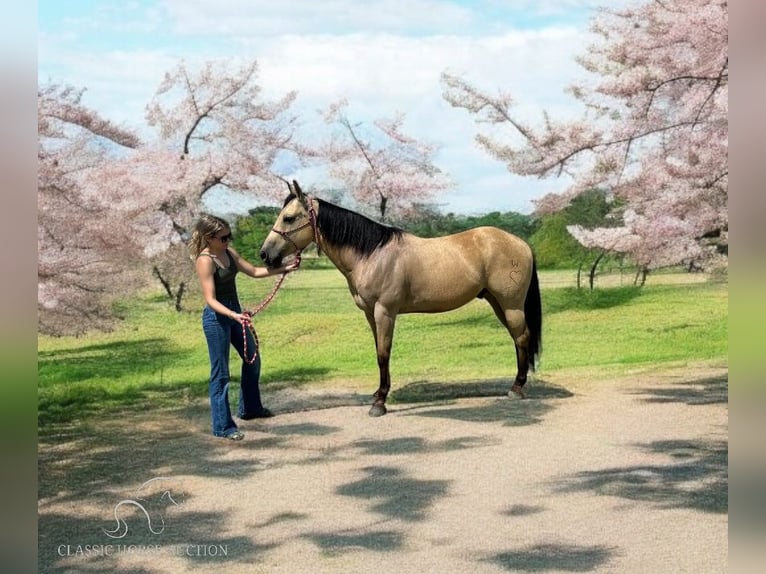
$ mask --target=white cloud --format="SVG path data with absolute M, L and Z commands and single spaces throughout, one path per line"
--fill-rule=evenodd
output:
M 527 27 L 543 20 L 568 21 L 582 21 L 586 13 L 600 4 L 604 4 L 604 0 L 474 0 L 467 2 L 456 0 L 365 0 L 293 0 L 278 2 L 267 0 L 162 0 L 159 5 L 172 23 L 174 33 L 204 36 L 224 34 L 230 37 L 261 37 L 326 33 L 336 35 L 354 33 L 392 33 L 402 35 L 456 34 L 476 35 L 509 27 Z M 626 0 L 611 0 L 607 4 L 613 6 Z
M 220 0 L 216 2 L 205 0 L 165 0 L 162 4 L 164 9 L 173 20 L 176 33 L 195 34 L 225 33 L 231 36 L 250 37 L 256 30 L 258 36 L 282 36 L 286 34 L 315 34 L 319 33 L 342 34 L 365 31 L 419 32 L 424 33 L 447 29 L 458 30 L 473 23 L 476 12 L 457 3 L 434 0 L 380 0 L 361 2 L 354 0 L 291 0 L 287 2 L 240 0 Z
M 41 34 L 38 47 L 39 77 L 40 82 L 67 83 L 86 90 L 82 100 L 84 104 L 98 111 L 108 119 L 137 129 L 144 126 L 144 109 L 149 102 L 165 72 L 171 70 L 179 61 L 160 51 L 116 49 L 102 52 L 90 51 L 52 37 L 48 34 Z

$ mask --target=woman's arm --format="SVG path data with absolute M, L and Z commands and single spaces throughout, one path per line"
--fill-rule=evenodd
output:
M 298 269 L 299 261 L 295 260 L 284 266 L 277 268 L 270 269 L 266 267 L 257 267 L 253 265 L 237 253 L 233 248 L 229 247 L 228 249 L 229 253 L 234 259 L 238 269 L 247 275 L 254 278 L 261 278 L 290 272 Z

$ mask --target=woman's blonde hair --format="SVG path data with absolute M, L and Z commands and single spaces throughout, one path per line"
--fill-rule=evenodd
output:
M 202 213 L 195 224 L 191 237 L 187 244 L 191 255 L 191 259 L 195 260 L 206 246 L 206 238 L 213 236 L 223 229 L 230 229 L 229 224 L 221 218 L 207 213 Z

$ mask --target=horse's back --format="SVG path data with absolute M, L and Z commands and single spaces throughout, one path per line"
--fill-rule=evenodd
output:
M 495 250 L 504 253 L 518 257 L 532 257 L 532 251 L 528 244 L 521 238 L 509 232 L 497 227 L 487 226 L 483 226 L 470 229 L 461 233 L 464 233 L 474 237 L 485 245 L 486 252 L 496 255 Z M 460 233 L 454 236 L 461 235 Z
M 383 283 L 391 282 L 401 286 L 389 291 L 397 293 L 400 299 L 402 312 L 438 312 L 456 308 L 465 304 L 487 290 L 514 304 L 522 301 L 531 277 L 532 261 L 531 249 L 523 240 L 499 228 L 479 227 L 451 235 L 434 238 L 421 238 L 407 233 L 386 259 L 386 278 Z
M 433 238 L 421 238 L 412 236 L 411 242 L 423 253 L 442 258 L 456 258 L 463 259 L 468 258 L 476 264 L 491 265 L 501 262 L 512 263 L 531 269 L 532 257 L 532 251 L 528 244 L 521 238 L 500 228 L 489 226 L 481 226 L 450 235 Z

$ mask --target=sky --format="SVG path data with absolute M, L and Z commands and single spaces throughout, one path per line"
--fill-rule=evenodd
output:
M 144 110 L 164 75 L 183 60 L 190 66 L 210 60 L 259 61 L 258 81 L 266 98 L 277 98 L 295 89 L 298 95 L 293 111 L 305 119 L 305 129 L 319 121 L 317 111 L 344 96 L 349 102 L 348 117 L 361 123 L 405 113 L 404 133 L 440 146 L 434 163 L 454 182 L 454 188 L 435 199 L 443 213 L 476 214 L 492 211 L 532 212 L 532 199 L 566 188 L 567 180 L 521 178 L 476 146 L 474 137 L 481 128 L 466 111 L 453 108 L 443 99 L 439 76 L 446 70 L 489 92 L 511 92 L 516 103 L 515 114 L 530 124 L 539 126 L 544 109 L 557 118 L 576 116 L 577 103 L 564 89 L 586 73 L 574 60 L 592 40 L 587 29 L 599 1 L 591 0 L 232 0 L 38 0 L 38 81 L 70 84 L 86 90 L 82 103 L 113 121 L 140 132 L 145 129 Z M 298 172 L 284 175 L 297 178 L 304 188 L 323 189 L 320 173 Z M 212 201 L 242 203 L 241 198 L 215 196 Z

